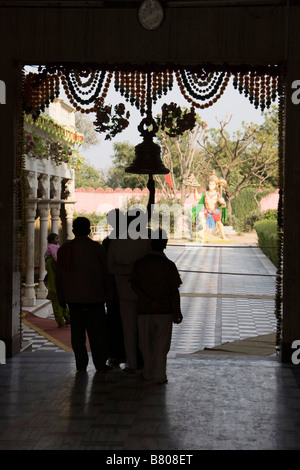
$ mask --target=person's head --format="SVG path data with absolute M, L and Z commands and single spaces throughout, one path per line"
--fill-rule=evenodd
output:
M 73 222 L 73 232 L 75 236 L 75 237 L 82 236 L 88 236 L 90 233 L 90 220 L 84 217 L 77 217 Z
M 214 180 L 210 180 L 208 186 L 209 190 L 213 190 L 212 191 L 216 189 L 216 185 L 217 186 L 215 181 Z
M 151 237 L 151 247 L 153 251 L 156 251 L 163 252 L 167 246 L 168 238 L 166 231 L 160 228 L 152 232 Z
M 209 178 L 208 185 L 208 189 L 213 190 L 217 189 L 219 181 L 219 180 L 216 174 L 214 170 L 212 174 Z
M 58 244 L 59 240 L 59 238 L 58 234 L 54 233 L 50 233 L 47 238 L 48 243 L 54 244 Z

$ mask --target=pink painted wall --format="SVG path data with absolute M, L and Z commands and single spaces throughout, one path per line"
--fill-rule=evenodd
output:
M 108 188 L 105 190 L 101 188 L 96 189 L 90 188 L 86 189 L 80 188 L 75 191 L 75 198 L 76 202 L 75 207 L 75 211 L 78 213 L 86 212 L 88 214 L 93 213 L 104 214 L 114 208 L 122 208 L 126 200 L 135 197 L 143 196 L 149 193 L 147 189 L 142 190 L 138 189 L 131 190 L 130 187 L 124 190 L 120 189 L 115 190 Z
M 148 196 L 149 193 L 147 189 L 141 190 L 137 188 L 133 190 L 129 188 L 123 190 L 119 188 L 115 190 L 108 188 L 105 190 L 101 188 L 96 189 L 90 188 L 86 189 L 80 188 L 75 191 L 75 201 L 76 199 L 75 210 L 78 213 L 84 213 L 89 214 L 94 213 L 101 214 L 105 214 L 110 210 L 114 208 L 123 208 L 126 200 L 139 197 Z M 272 194 L 268 195 L 261 200 L 261 210 L 265 211 L 268 209 L 277 209 L 278 201 L 278 189 Z M 186 200 L 186 204 L 189 205 L 194 206 L 197 202 L 194 197 L 193 190 Z M 159 201 L 160 194 L 158 190 L 156 193 L 156 201 Z M 180 198 L 180 192 L 178 192 L 177 197 Z
M 96 189 L 90 188 L 86 189 L 80 188 L 75 191 L 75 201 L 76 199 L 75 210 L 78 213 L 84 213 L 89 214 L 93 213 L 104 214 L 114 208 L 122 208 L 126 204 L 126 200 L 138 199 L 146 196 L 146 201 L 148 201 L 148 197 L 149 191 L 146 189 L 141 190 L 137 188 L 133 190 L 129 188 L 123 190 L 119 188 L 115 190 L 108 188 L 105 190 L 101 188 Z M 192 192 L 186 202 L 188 204 L 195 205 L 196 203 Z M 156 201 L 159 201 L 160 192 L 156 190 Z M 180 192 L 178 192 L 178 198 L 180 198 Z
M 274 193 L 268 195 L 263 198 L 262 199 L 260 203 L 261 210 L 264 212 L 269 209 L 277 209 L 278 207 L 279 194 L 279 190 L 275 190 Z

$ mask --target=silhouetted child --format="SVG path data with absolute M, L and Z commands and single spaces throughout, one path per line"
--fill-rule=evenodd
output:
M 47 238 L 48 244 L 47 251 L 46 249 L 45 256 L 47 256 L 48 255 L 53 257 L 54 260 L 57 261 L 57 252 L 60 246 L 58 243 L 59 242 L 59 238 L 57 234 L 55 233 L 50 233 Z
M 166 369 L 167 363 L 167 355 L 170 349 L 172 334 L 173 323 L 179 324 L 182 320 L 180 305 L 179 287 L 182 282 L 179 275 L 177 268 L 174 262 L 167 258 L 163 251 L 167 245 L 167 234 L 162 229 L 152 233 L 151 246 L 152 250 L 143 258 L 139 260 L 135 263 L 131 274 L 129 280 L 138 297 L 138 318 L 139 346 L 142 353 L 144 362 L 143 375 L 145 379 L 154 383 L 167 383 Z

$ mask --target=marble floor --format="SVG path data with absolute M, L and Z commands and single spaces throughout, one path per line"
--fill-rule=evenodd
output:
M 126 455 L 144 457 L 144 466 L 150 463 L 150 454 L 154 456 L 168 454 L 186 459 L 185 463 L 195 463 L 201 450 L 300 450 L 300 367 L 281 363 L 277 356 L 202 355 L 199 350 L 224 342 L 272 332 L 277 328 L 274 319 L 274 267 L 257 248 L 248 247 L 238 252 L 230 247 L 211 248 L 169 246 L 167 254 L 176 262 L 184 282 L 181 291 L 184 322 L 174 328 L 172 347 L 168 357 L 168 383 L 164 385 L 145 384 L 140 374 L 129 376 L 117 368 L 105 374 L 96 373 L 91 361 L 86 374 L 76 374 L 73 354 L 60 350 L 54 345 L 51 350 L 45 343 L 17 355 L 0 365 L 0 450 L 97 450 L 104 459 Z M 31 341 L 36 345 L 34 332 Z

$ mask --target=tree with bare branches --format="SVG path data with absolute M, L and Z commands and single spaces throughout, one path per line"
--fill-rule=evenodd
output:
M 261 125 L 249 124 L 243 123 L 241 131 L 236 132 L 231 139 L 225 127 L 229 124 L 230 119 L 220 120 L 218 130 L 210 129 L 209 134 L 206 134 L 196 141 L 204 153 L 204 159 L 210 162 L 212 167 L 220 177 L 227 181 L 227 186 L 225 189 L 225 196 L 227 203 L 227 208 L 228 216 L 231 217 L 231 203 L 240 193 L 245 188 L 256 188 L 256 201 L 258 206 L 257 194 L 263 189 L 276 187 L 278 172 L 278 142 L 277 119 L 277 110 L 274 108 L 265 114 L 265 122 Z
M 164 196 L 169 199 L 175 198 L 177 191 L 181 191 L 181 198 L 180 203 L 182 207 L 191 190 L 189 182 L 190 178 L 194 174 L 197 167 L 201 167 L 206 168 L 209 164 L 203 157 L 203 152 L 199 151 L 197 142 L 202 140 L 206 130 L 207 124 L 198 117 L 197 122 L 193 130 L 185 132 L 183 135 L 178 135 L 174 137 L 170 137 L 165 130 L 160 130 L 158 136 L 162 150 L 162 157 L 164 164 L 170 171 L 170 185 L 166 183 L 166 179 L 156 175 L 156 179 Z
M 194 129 L 176 137 L 169 137 L 164 131 L 160 131 L 158 135 L 162 149 L 164 165 L 170 170 L 171 188 L 161 176 L 155 177 L 166 197 L 175 197 L 177 191 L 181 190 L 181 204 L 182 207 L 192 188 L 199 187 L 204 188 L 213 170 L 215 170 L 216 174 L 227 182 L 224 194 L 227 204 L 228 217 L 231 217 L 231 203 L 240 193 L 244 188 L 256 188 L 256 196 L 263 189 L 272 189 L 277 187 L 278 167 L 278 152 L 277 109 L 275 106 L 265 113 L 265 122 L 260 125 L 243 123 L 241 130 L 235 132 L 232 136 L 226 131 L 232 117 L 218 121 L 219 129 L 207 129 L 207 124 L 197 116 L 197 123 Z

